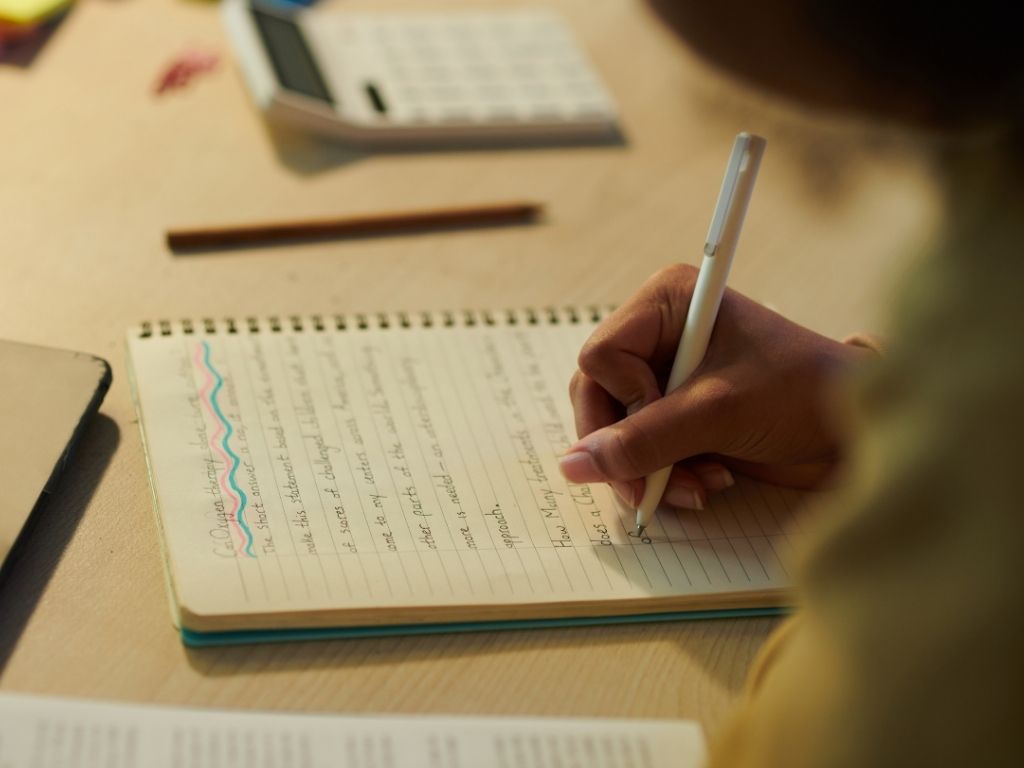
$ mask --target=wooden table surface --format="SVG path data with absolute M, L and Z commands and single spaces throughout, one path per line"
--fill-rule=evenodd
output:
M 367 155 L 267 126 L 252 107 L 231 58 L 215 5 L 183 0 L 81 0 L 36 54 L 0 57 L 0 337 L 83 350 L 109 359 L 115 381 L 57 494 L 42 510 L 37 530 L 0 589 L 0 689 L 137 701 L 264 709 L 697 718 L 713 731 L 742 685 L 749 663 L 775 622 L 763 619 L 301 643 L 188 651 L 171 626 L 147 477 L 124 364 L 125 329 L 145 319 L 362 311 L 515 307 L 618 302 L 659 266 L 678 260 L 697 262 L 733 135 L 740 129 L 763 133 L 770 141 L 734 271 L 733 286 L 828 335 L 879 327 L 886 288 L 929 229 L 935 207 L 927 177 L 899 137 L 865 131 L 853 120 L 804 114 L 741 87 L 682 48 L 640 0 L 562 0 L 553 3 L 568 19 L 619 103 L 626 143 L 610 147 Z M 162 244 L 167 227 L 534 198 L 548 205 L 549 221 L 536 226 L 315 244 L 176 258 Z M 221 66 L 184 89 L 156 96 L 153 83 L 168 60 L 191 47 L 220 53 Z

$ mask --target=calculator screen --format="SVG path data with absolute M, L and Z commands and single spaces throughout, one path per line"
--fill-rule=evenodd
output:
M 330 103 L 334 101 L 315 62 L 300 28 L 291 20 L 262 12 L 253 6 L 252 12 L 256 25 L 265 47 L 268 52 L 278 80 L 287 89 Z

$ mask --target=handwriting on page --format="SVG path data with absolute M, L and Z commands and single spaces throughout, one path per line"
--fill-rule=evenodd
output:
M 551 595 L 643 593 L 769 583 L 784 576 L 778 551 L 787 545 L 782 519 L 790 504 L 780 491 L 745 483 L 702 514 L 659 516 L 649 544 L 630 539 L 631 511 L 617 505 L 605 486 L 569 486 L 557 472 L 557 458 L 575 439 L 566 385 L 587 327 L 532 325 L 187 335 L 143 341 L 135 352 L 160 345 L 160 359 L 177 359 L 160 417 L 146 420 L 151 444 L 178 443 L 182 454 L 170 458 L 152 450 L 156 477 L 173 458 L 173 495 L 196 523 L 183 533 L 177 523 L 167 527 L 172 548 L 204 546 L 211 556 L 231 563 L 241 597 L 254 602 L 290 600 L 387 601 L 413 596 L 486 602 Z M 149 367 L 140 365 L 140 389 L 145 400 Z

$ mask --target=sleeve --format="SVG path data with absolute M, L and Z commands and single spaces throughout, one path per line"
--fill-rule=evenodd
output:
M 1019 573 L 1024 553 L 1024 517 L 1018 478 L 1024 465 L 1024 307 L 1013 286 L 1024 285 L 1024 261 L 1014 253 L 997 264 L 972 264 L 970 271 L 951 260 L 915 275 L 914 290 L 901 308 L 901 334 L 854 393 L 858 432 L 843 488 L 814 516 L 815 526 L 797 562 L 798 613 L 769 640 L 752 669 L 749 684 L 733 718 L 712 741 L 712 768 L 841 768 L 891 766 L 1015 765 L 1020 759 L 1018 716 L 1024 672 L 1024 582 Z M 999 254 L 973 254 L 979 260 Z

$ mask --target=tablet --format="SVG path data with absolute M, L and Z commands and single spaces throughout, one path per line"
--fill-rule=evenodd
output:
M 43 498 L 52 490 L 89 418 L 96 412 L 111 382 L 110 366 L 104 361 L 91 355 L 0 340 L 0 419 L 5 437 L 0 443 L 0 532 L 0 568 L 16 543 L 27 520 Z

